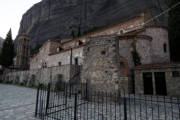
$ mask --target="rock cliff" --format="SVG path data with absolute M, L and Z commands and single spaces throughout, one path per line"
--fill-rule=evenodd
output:
M 0 53 L 1 51 L 3 44 L 4 39 L 0 37 Z
M 167 0 L 43 0 L 32 7 L 23 15 L 20 26 L 19 33 L 17 34 L 25 34 L 29 35 L 32 39 L 31 43 L 34 46 L 38 44 L 42 44 L 49 39 L 59 39 L 71 37 L 72 29 L 76 35 L 79 30 L 79 26 L 81 32 L 88 31 L 88 30 L 109 25 L 118 22 L 122 21 L 137 15 L 143 12 L 152 12 L 153 16 L 158 14 L 167 8 Z M 167 15 L 164 15 L 157 20 L 157 24 L 166 25 L 167 27 Z

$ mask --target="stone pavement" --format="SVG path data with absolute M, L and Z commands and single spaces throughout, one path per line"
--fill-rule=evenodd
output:
M 37 120 L 34 118 L 35 104 L 36 94 L 36 90 L 34 89 L 22 87 L 17 86 L 9 85 L 0 84 L 0 120 Z

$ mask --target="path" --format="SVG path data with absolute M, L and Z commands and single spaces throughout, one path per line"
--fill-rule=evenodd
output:
M 36 120 L 34 117 L 35 104 L 36 94 L 36 90 L 34 89 L 22 87 L 17 86 L 9 85 L 0 84 L 0 120 Z

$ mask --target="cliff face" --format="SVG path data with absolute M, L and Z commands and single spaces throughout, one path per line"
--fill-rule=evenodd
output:
M 100 27 L 116 23 L 125 20 L 134 16 L 136 16 L 142 12 L 151 12 L 154 16 L 158 14 L 167 8 L 167 0 L 43 0 L 39 3 L 38 3 L 28 10 L 23 16 L 19 30 L 19 34 L 25 34 L 29 35 L 32 39 L 32 45 L 34 46 L 38 44 L 42 44 L 49 39 L 58 39 L 67 38 L 71 36 L 72 30 L 77 34 L 79 26 L 81 27 L 81 32 L 86 31 L 95 27 Z M 161 18 L 156 21 L 159 24 L 167 26 L 167 15 L 163 15 Z
M 0 37 L 0 53 L 2 48 L 4 40 L 4 39 Z

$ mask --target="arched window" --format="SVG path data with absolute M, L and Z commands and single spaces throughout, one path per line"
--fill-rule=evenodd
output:
M 120 29 L 120 35 L 123 35 L 124 34 L 124 30 L 122 29 Z
M 60 62 L 58 62 L 58 65 L 61 66 L 63 64 Z
M 164 52 L 166 53 L 167 51 L 167 44 L 165 42 L 163 45 Z

